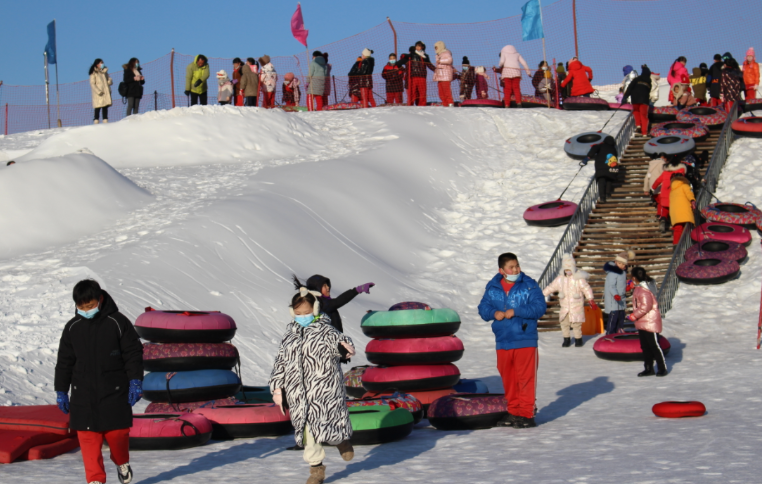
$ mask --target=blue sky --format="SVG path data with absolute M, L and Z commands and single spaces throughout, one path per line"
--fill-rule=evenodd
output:
M 0 24 L 0 77 L 7 85 L 31 85 L 44 83 L 43 52 L 47 39 L 46 24 L 55 18 L 58 26 L 59 79 L 61 83 L 83 80 L 93 59 L 101 56 L 109 66 L 119 66 L 135 55 L 144 63 L 167 54 L 174 47 L 177 52 L 192 54 L 200 52 L 213 57 L 276 55 L 291 55 L 303 49 L 291 36 L 289 23 L 297 1 L 243 1 L 216 2 L 197 0 L 138 0 L 118 1 L 96 0 L 6 0 L 2 6 Z M 420 23 L 455 23 L 476 22 L 518 15 L 525 0 L 479 0 L 475 2 L 464 0 L 387 0 L 375 2 L 359 2 L 355 0 L 303 0 L 302 5 L 306 26 L 310 31 L 309 44 L 316 47 L 359 33 L 383 22 L 388 16 L 397 21 Z M 549 0 L 542 5 L 553 3 L 557 0 Z

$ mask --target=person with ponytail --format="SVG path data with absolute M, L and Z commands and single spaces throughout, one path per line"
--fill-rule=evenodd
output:
M 638 374 L 638 377 L 642 377 L 655 375 L 661 377 L 666 376 L 668 372 L 666 366 L 664 355 L 658 343 L 658 335 L 662 330 L 662 321 L 658 305 L 656 285 L 652 278 L 648 276 L 644 268 L 637 266 L 631 270 L 631 277 L 635 287 L 633 291 L 633 311 L 627 318 L 634 323 L 639 335 L 641 348 L 644 356 L 644 371 Z M 654 372 L 654 359 L 658 367 L 658 372 Z
M 670 68 L 667 78 L 670 88 L 669 100 L 671 104 L 674 100 L 674 96 L 672 90 L 675 84 L 681 83 L 683 79 L 689 79 L 689 74 L 686 67 L 687 59 L 683 56 L 679 56 L 674 62 Z
M 323 484 L 325 477 L 325 455 L 324 444 L 336 446 L 343 460 L 350 461 L 355 456 L 351 442 L 352 428 L 346 403 L 346 393 L 339 361 L 342 356 L 352 356 L 356 353 L 352 340 L 331 326 L 328 318 L 321 311 L 318 292 L 307 289 L 295 275 L 293 280 L 297 293 L 292 297 L 290 307 L 291 318 L 279 347 L 269 382 L 275 403 L 285 415 L 285 409 L 289 409 L 291 421 L 294 427 L 296 444 L 304 447 L 304 459 L 310 466 L 310 476 L 306 484 Z

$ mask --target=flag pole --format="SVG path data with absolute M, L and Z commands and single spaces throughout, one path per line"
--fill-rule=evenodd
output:
M 541 0 L 538 0 L 539 10 L 540 10 L 541 26 L 543 33 L 542 41 L 543 51 L 543 59 L 547 66 L 546 48 L 545 44 L 544 25 L 543 19 L 542 10 Z
M 56 65 L 55 63 L 56 69 L 55 68 L 56 76 L 56 93 L 57 101 L 56 99 L 57 105 L 57 124 L 59 128 L 63 126 L 62 125 L 60 114 L 60 103 L 59 90 L 58 71 L 57 66 L 58 68 L 58 60 L 57 45 L 56 41 L 56 51 L 55 55 L 56 59 Z M 57 28 L 56 19 L 54 19 L 54 28 L 56 32 L 57 37 Z
M 50 118 L 49 92 L 49 82 L 48 69 L 47 52 L 44 52 L 44 59 L 45 81 L 45 87 L 46 101 L 48 116 L 48 128 L 51 129 Z

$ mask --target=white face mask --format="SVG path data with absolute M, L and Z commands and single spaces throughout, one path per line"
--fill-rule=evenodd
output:
M 543 66 L 542 69 L 543 70 L 545 71 L 549 69 L 548 68 L 547 66 Z

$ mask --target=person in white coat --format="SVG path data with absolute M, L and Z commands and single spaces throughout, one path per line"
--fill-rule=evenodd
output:
M 500 63 L 497 69 L 501 69 L 501 75 L 504 86 L 504 97 L 505 107 L 509 109 L 512 95 L 515 98 L 516 106 L 521 108 L 521 92 L 520 88 L 521 76 L 522 65 L 528 77 L 531 77 L 531 73 L 527 64 L 523 57 L 517 52 L 514 46 L 510 45 L 506 45 L 501 51 L 500 56 Z
M 265 55 L 259 58 L 259 62 L 261 67 L 260 80 L 263 102 L 263 107 L 268 108 L 273 108 L 275 104 L 275 95 L 278 77 L 277 73 L 273 65 L 272 65 L 270 56 Z
M 92 99 L 92 103 L 94 110 L 94 124 L 98 124 L 100 115 L 102 114 L 103 123 L 108 123 L 108 107 L 112 106 L 112 101 L 110 87 L 113 83 L 112 79 L 108 74 L 108 69 L 101 58 L 96 58 L 89 70 L 89 80 L 91 88 Z
M 583 347 L 582 332 L 582 325 L 585 321 L 585 315 L 584 304 L 585 300 L 589 301 L 591 307 L 596 308 L 593 292 L 588 282 L 589 274 L 581 270 L 577 270 L 576 263 L 571 254 L 564 254 L 562 262 L 562 266 L 560 274 L 542 291 L 546 297 L 558 292 L 560 307 L 559 319 L 562 330 L 563 338 L 562 348 L 571 346 L 570 329 L 573 329 L 576 347 Z

